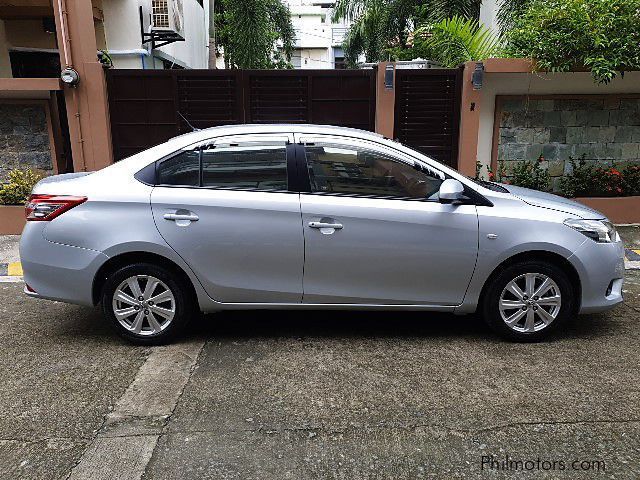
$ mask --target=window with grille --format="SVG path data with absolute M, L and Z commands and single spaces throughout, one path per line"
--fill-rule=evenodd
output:
M 169 21 L 168 0 L 152 0 L 152 10 L 153 26 L 157 28 L 170 28 Z

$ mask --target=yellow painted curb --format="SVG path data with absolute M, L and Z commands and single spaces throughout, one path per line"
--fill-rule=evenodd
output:
M 23 276 L 23 272 L 22 267 L 20 262 L 15 262 L 8 264 L 7 275 L 10 276 Z

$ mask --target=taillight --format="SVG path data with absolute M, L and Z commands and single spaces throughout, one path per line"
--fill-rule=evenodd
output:
M 70 209 L 87 201 L 86 197 L 60 195 L 52 195 L 34 194 L 29 197 L 29 200 L 25 208 L 25 216 L 27 221 L 49 221 L 59 216 Z

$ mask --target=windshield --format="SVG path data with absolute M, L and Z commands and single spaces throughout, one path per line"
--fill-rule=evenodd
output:
M 509 193 L 508 189 L 501 185 L 494 182 L 487 181 L 475 178 L 468 176 L 465 177 L 479 185 L 490 190 L 502 193 Z

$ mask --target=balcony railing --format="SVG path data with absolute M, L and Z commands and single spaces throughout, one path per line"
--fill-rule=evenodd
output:
M 336 28 L 332 28 L 332 45 L 341 45 L 343 42 L 348 31 L 348 28 L 342 27 L 334 27 Z

